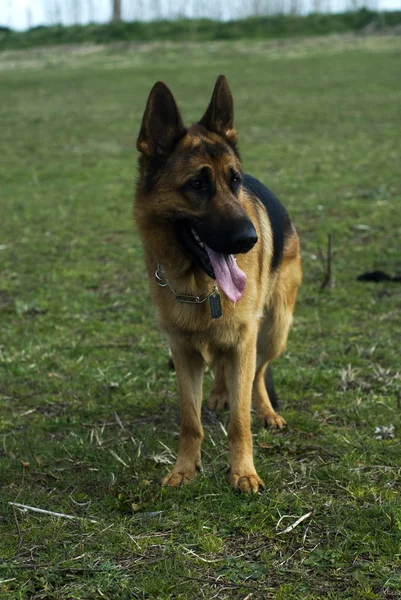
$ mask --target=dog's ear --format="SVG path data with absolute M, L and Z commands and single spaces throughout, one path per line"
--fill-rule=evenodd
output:
M 205 113 L 200 122 L 207 130 L 217 133 L 226 139 L 233 147 L 237 142 L 238 136 L 234 126 L 234 108 L 232 95 L 225 76 L 221 74 L 217 79 L 210 103 Z
M 147 157 L 156 158 L 163 158 L 168 156 L 171 152 L 175 144 L 185 133 L 185 129 L 177 106 L 173 96 L 168 87 L 163 82 L 157 82 L 152 89 L 149 96 L 137 142 L 137 149 Z

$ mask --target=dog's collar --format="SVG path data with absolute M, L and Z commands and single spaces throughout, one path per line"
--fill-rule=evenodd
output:
M 162 272 L 162 265 L 157 261 L 157 267 L 155 274 L 156 283 L 161 287 L 168 287 L 172 292 L 178 302 L 193 304 L 202 304 L 208 300 L 209 300 L 209 305 L 211 317 L 215 319 L 222 317 L 221 299 L 217 285 L 214 285 L 213 289 L 210 293 L 203 297 L 202 296 L 194 296 L 177 293 L 170 284 L 166 277 Z

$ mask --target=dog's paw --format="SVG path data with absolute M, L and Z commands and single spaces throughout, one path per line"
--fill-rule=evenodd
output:
M 216 393 L 212 392 L 209 398 L 208 402 L 208 406 L 209 410 L 214 411 L 221 411 L 229 407 L 229 398 L 227 393 Z
M 273 429 L 278 430 L 283 430 L 287 424 L 283 417 L 279 414 L 275 412 L 270 412 L 262 415 L 262 422 L 264 427 Z
M 234 473 L 236 472 L 230 474 L 230 483 L 232 488 L 236 491 L 249 494 L 256 493 L 264 489 L 264 484 L 260 477 L 258 476 L 256 472 L 250 474 Z
M 189 467 L 191 466 L 184 467 L 176 465 L 161 481 L 161 485 L 164 486 L 177 487 L 183 484 L 188 484 L 192 482 L 196 475 L 197 471 L 201 470 L 201 466 L 197 466 Z

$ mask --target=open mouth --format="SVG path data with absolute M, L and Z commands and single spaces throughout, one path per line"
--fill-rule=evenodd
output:
M 196 264 L 201 267 L 206 274 L 217 281 L 220 288 L 232 302 L 236 302 L 243 296 L 246 286 L 246 274 L 238 267 L 236 258 L 231 254 L 225 254 L 215 251 L 204 243 L 194 228 L 188 222 L 185 225 L 178 228 L 179 237 Z
M 215 273 L 204 243 L 191 225 L 187 223 L 182 223 L 177 227 L 178 235 L 182 243 L 193 259 L 196 264 L 201 267 L 206 274 L 212 278 L 216 279 Z

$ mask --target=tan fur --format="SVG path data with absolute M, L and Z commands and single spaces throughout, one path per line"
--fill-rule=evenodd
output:
M 271 225 L 265 209 L 242 189 L 236 198 L 228 197 L 223 174 L 231 167 L 241 169 L 240 160 L 228 144 L 225 154 L 213 156 L 190 153 L 204 142 L 215 144 L 221 142 L 223 134 L 207 131 L 202 125 L 193 125 L 187 132 L 167 160 L 166 176 L 154 185 L 151 193 L 146 193 L 138 186 L 134 216 L 142 239 L 152 298 L 156 308 L 159 325 L 168 337 L 177 374 L 181 405 L 181 431 L 177 463 L 161 483 L 175 486 L 193 479 L 201 464 L 201 447 L 203 432 L 201 421 L 202 385 L 205 363 L 211 365 L 216 375 L 209 405 L 213 410 L 229 403 L 231 412 L 228 433 L 230 480 L 233 489 L 255 493 L 263 484 L 254 467 L 251 428 L 251 401 L 263 423 L 281 429 L 286 421 L 272 409 L 263 379 L 267 365 L 284 350 L 291 322 L 297 291 L 302 275 L 298 236 L 294 228 L 287 240 L 281 265 L 274 273 L 270 272 L 273 245 Z M 170 288 L 157 286 L 154 275 L 158 261 L 163 265 L 163 271 L 171 286 L 182 294 L 201 295 L 211 292 L 213 282 L 191 259 L 177 243 L 175 233 L 169 221 L 171 206 L 183 213 L 201 217 L 204 207 L 189 203 L 176 190 L 205 164 L 212 169 L 216 184 L 216 191 L 209 211 L 234 213 L 244 210 L 251 219 L 257 232 L 259 240 L 249 253 L 237 255 L 238 266 L 247 274 L 246 293 L 235 306 L 222 292 L 221 297 L 223 316 L 217 320 L 211 319 L 207 302 L 201 305 L 184 304 L 177 301 Z M 149 147 L 144 123 L 137 147 L 144 153 Z M 225 130 L 232 144 L 237 135 L 230 122 Z M 144 173 L 147 168 L 146 162 L 140 166 Z

